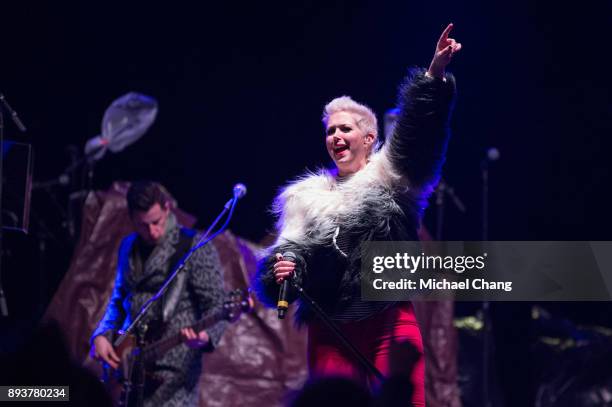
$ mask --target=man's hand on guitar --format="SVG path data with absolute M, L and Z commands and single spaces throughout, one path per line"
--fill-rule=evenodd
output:
M 109 364 L 113 369 L 117 369 L 119 365 L 120 360 L 113 347 L 106 337 L 99 335 L 94 340 L 93 345 L 91 349 L 90 354 L 92 358 L 99 361 L 103 361 Z
M 187 346 L 193 349 L 201 348 L 205 346 L 209 343 L 210 339 L 206 331 L 203 330 L 196 334 L 191 327 L 181 329 L 181 334 Z

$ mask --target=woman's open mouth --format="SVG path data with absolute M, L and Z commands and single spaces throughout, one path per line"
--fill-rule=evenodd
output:
M 337 157 L 341 157 L 347 154 L 349 147 L 348 145 L 341 145 L 343 146 L 338 146 L 334 147 L 333 151 L 335 156 Z

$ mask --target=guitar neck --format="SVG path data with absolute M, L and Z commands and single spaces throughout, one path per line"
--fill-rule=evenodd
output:
M 147 362 L 153 361 L 161 357 L 170 350 L 184 342 L 181 333 L 177 333 L 168 337 L 155 342 L 145 347 L 143 351 L 144 360 Z M 190 327 L 197 333 L 202 330 L 207 328 L 224 319 L 224 314 L 223 310 L 219 310 L 212 313 L 206 317 L 196 322 L 196 323 Z

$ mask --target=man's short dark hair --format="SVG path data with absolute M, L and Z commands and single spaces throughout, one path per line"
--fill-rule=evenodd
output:
M 128 208 L 130 215 L 137 211 L 141 211 L 145 212 L 152 208 L 157 203 L 163 209 L 169 200 L 168 194 L 164 187 L 160 184 L 152 181 L 138 181 L 133 183 L 132 183 L 127 193 L 127 198 Z

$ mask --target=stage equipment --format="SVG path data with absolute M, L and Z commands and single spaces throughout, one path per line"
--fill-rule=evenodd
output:
M 454 204 L 460 212 L 465 213 L 467 210 L 463 202 L 454 191 L 454 188 L 443 179 L 441 179 L 435 191 L 436 199 L 435 203 L 437 208 L 436 215 L 436 235 L 435 237 L 437 241 L 443 241 L 443 236 L 442 236 L 444 220 L 445 202 L 446 194 L 450 197 Z
M 158 102 L 152 97 L 135 92 L 130 92 L 113 101 L 105 111 L 101 124 L 101 134 L 88 140 L 84 147 L 84 155 L 79 157 L 78 148 L 72 146 L 68 147 L 71 157 L 71 164 L 57 177 L 44 181 L 33 183 L 33 189 L 44 189 L 48 191 L 53 187 L 60 186 L 60 187 L 69 186 L 70 190 L 68 197 L 65 226 L 71 239 L 76 239 L 78 213 L 84 200 L 93 186 L 94 164 L 103 158 L 107 151 L 118 153 L 141 138 L 154 123 L 158 110 Z
M 483 376 L 482 397 L 483 401 L 482 405 L 485 407 L 491 407 L 492 404 L 490 395 L 491 391 L 490 373 L 491 363 L 491 353 L 492 331 L 493 330 L 490 312 L 490 302 L 485 300 L 482 304 L 483 328 Z M 489 233 L 489 225 L 488 221 L 489 213 L 489 167 L 490 163 L 498 160 L 500 156 L 499 150 L 495 147 L 491 147 L 486 151 L 486 156 L 482 159 L 481 164 L 482 196 L 482 229 L 481 241 L 487 241 Z
M 2 204 L 3 196 L 4 172 L 3 172 L 5 153 L 12 150 L 5 146 L 4 137 L 4 109 L 8 112 L 17 128 L 22 132 L 26 132 L 27 129 L 19 118 L 17 112 L 13 110 L 3 94 L 0 91 L 0 316 L 8 317 L 8 308 L 2 285 L 2 265 L 1 260 L 3 256 L 3 235 L 4 229 L 3 222 L 4 212 Z M 24 202 L 28 202 L 27 207 L 29 211 L 29 185 L 27 175 L 26 176 L 26 184 Z M 31 165 L 31 161 L 26 161 L 26 174 Z M 24 210 L 24 216 L 28 215 L 27 210 Z M 27 216 L 24 221 L 27 227 Z M 28 158 L 31 156 L 28 153 Z

